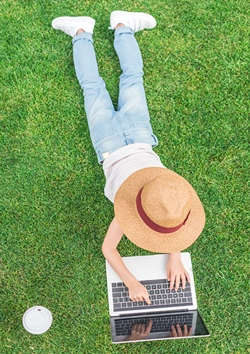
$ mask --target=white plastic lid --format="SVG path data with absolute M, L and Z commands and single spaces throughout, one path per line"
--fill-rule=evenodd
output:
M 50 311 L 46 308 L 41 306 L 35 306 L 33 307 L 28 309 L 23 316 L 23 320 L 22 320 L 24 328 L 29 332 L 33 334 L 40 334 L 44 333 L 51 327 L 52 321 L 52 315 Z

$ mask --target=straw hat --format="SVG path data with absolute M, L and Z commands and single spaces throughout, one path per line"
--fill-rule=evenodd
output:
M 199 198 L 195 191 L 188 181 L 176 173 L 166 168 L 158 167 L 145 168 L 135 172 L 125 180 L 116 193 L 114 203 L 115 216 L 121 229 L 128 239 L 138 246 L 145 249 L 153 252 L 166 253 L 171 253 L 183 250 L 190 246 L 198 237 L 204 228 L 205 222 L 205 215 L 203 207 Z

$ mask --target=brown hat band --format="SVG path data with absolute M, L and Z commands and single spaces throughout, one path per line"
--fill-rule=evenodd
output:
M 141 218 L 147 226 L 151 228 L 153 230 L 160 233 L 172 233 L 180 229 L 186 222 L 190 214 L 191 210 L 188 212 L 187 216 L 183 222 L 179 225 L 175 227 L 169 228 L 163 227 L 155 223 L 148 217 L 143 208 L 141 201 L 141 196 L 143 188 L 141 188 L 141 189 L 138 193 L 136 198 L 136 202 L 137 210 Z

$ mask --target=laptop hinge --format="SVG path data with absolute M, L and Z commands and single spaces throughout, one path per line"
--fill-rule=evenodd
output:
M 186 308 L 183 309 L 183 308 L 180 310 L 165 311 L 151 312 L 142 312 L 138 313 L 138 312 L 126 314 L 120 314 L 117 316 L 111 316 L 114 317 L 122 317 L 137 316 L 144 315 L 142 316 L 148 315 L 146 316 L 156 315 L 160 314 L 158 315 L 166 314 L 166 315 L 174 313 L 187 312 L 190 310 Z

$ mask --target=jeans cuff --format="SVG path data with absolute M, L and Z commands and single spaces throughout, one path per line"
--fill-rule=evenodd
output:
M 86 39 L 91 41 L 93 44 L 93 38 L 91 33 L 87 32 L 82 32 L 77 35 L 73 37 L 72 41 L 73 45 L 77 40 L 83 39 Z
M 120 26 L 122 27 L 118 27 L 115 31 L 115 36 L 119 36 L 117 35 L 124 33 L 129 33 L 134 34 L 134 32 L 130 27 L 126 26 Z

